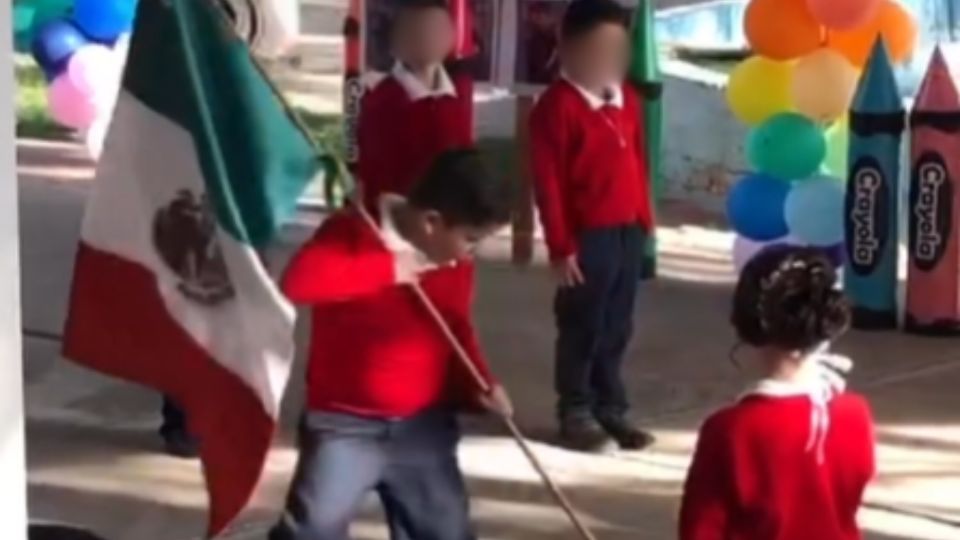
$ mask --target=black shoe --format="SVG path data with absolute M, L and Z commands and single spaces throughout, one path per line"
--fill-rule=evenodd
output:
M 642 450 L 650 446 L 655 442 L 655 438 L 650 434 L 636 427 L 623 416 L 618 416 L 609 418 L 602 418 L 598 420 L 599 424 L 607 434 L 613 438 L 622 450 L 631 450 L 633 451 Z
M 166 453 L 170 456 L 183 459 L 193 459 L 199 457 L 199 444 L 197 440 L 187 432 L 180 430 L 175 430 L 162 433 Z
M 615 443 L 595 419 L 588 417 L 583 418 L 573 417 L 561 420 L 560 431 L 560 442 L 562 446 L 571 450 L 590 453 L 608 453 L 615 450 Z

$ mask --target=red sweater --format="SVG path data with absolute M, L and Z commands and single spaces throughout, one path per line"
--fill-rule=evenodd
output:
M 643 137 L 641 112 L 634 91 L 627 86 L 623 87 L 624 100 L 622 108 L 610 106 L 594 109 L 576 87 L 562 79 L 553 84 L 540 98 L 531 115 L 530 132 L 533 171 L 537 200 L 548 247 L 553 261 L 577 252 L 577 235 L 587 229 L 639 223 L 649 230 L 653 224 Z
M 468 75 L 451 76 L 457 96 L 436 96 L 413 99 L 405 87 L 393 76 L 389 76 L 363 96 L 358 129 L 359 156 L 358 173 L 367 207 L 374 208 L 382 193 L 392 193 L 405 195 L 426 171 L 436 157 L 445 150 L 473 145 L 472 81 Z
M 830 423 L 825 442 L 823 464 L 818 464 L 814 452 L 806 450 L 811 428 L 811 401 L 805 397 L 748 397 L 736 405 L 715 414 L 702 427 L 694 459 L 686 482 L 680 519 L 680 540 L 857 540 L 861 538 L 856 519 L 865 487 L 874 474 L 874 442 L 871 416 L 866 401 L 858 395 L 842 394 L 828 404 Z
M 465 403 L 480 392 L 438 327 L 410 289 L 395 282 L 394 259 L 372 227 L 355 211 L 349 210 L 329 217 L 309 242 L 294 257 L 282 280 L 282 289 L 293 302 L 313 305 L 312 330 L 307 378 L 307 408 L 381 418 L 407 417 L 450 399 Z M 481 354 L 471 321 L 473 266 L 468 260 L 422 274 L 421 285 L 466 349 L 475 365 L 490 383 L 489 369 Z

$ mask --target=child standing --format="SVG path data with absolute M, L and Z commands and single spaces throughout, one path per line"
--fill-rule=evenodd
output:
M 809 249 L 789 248 L 764 251 L 746 266 L 734 296 L 732 321 L 741 342 L 752 347 L 760 378 L 736 404 L 713 415 L 704 423 L 685 487 L 680 520 L 680 540 L 735 538 L 745 540 L 793 539 L 858 540 L 861 536 L 855 519 L 865 487 L 874 474 L 874 447 L 871 416 L 865 399 L 845 391 L 841 372 L 850 369 L 849 361 L 823 352 L 847 330 L 851 313 L 841 293 L 835 288 L 836 274 L 832 266 L 820 253 Z
M 571 448 L 595 452 L 609 447 L 611 436 L 623 449 L 642 449 L 653 439 L 627 421 L 628 401 L 620 369 L 632 332 L 632 319 L 645 237 L 653 226 L 639 105 L 633 92 L 623 82 L 629 61 L 628 13 L 613 0 L 574 0 L 562 20 L 561 49 L 562 77 L 551 85 L 534 108 L 530 122 L 532 160 L 537 201 L 553 268 L 560 284 L 554 304 L 557 330 L 555 378 L 561 441 Z
M 454 50 L 456 33 L 446 0 L 399 0 L 391 32 L 392 52 L 396 60 L 390 75 L 365 94 L 361 104 L 358 132 L 359 157 L 358 176 L 365 203 L 371 208 L 376 205 L 381 193 L 393 193 L 405 195 L 442 151 L 472 145 L 473 137 L 472 82 L 468 72 L 452 74 L 445 69 L 444 62 Z
M 292 301 L 313 307 L 311 347 L 307 379 L 308 409 L 301 432 L 299 462 L 283 518 L 270 535 L 271 540 L 347 540 L 349 524 L 367 492 L 376 491 L 384 503 L 392 538 L 467 540 L 473 538 L 468 516 L 468 501 L 455 453 L 460 434 L 455 417 L 456 404 L 478 403 L 505 416 L 512 414 L 509 399 L 492 377 L 481 354 L 471 322 L 473 267 L 468 257 L 477 243 L 508 221 L 510 205 L 503 184 L 488 176 L 475 151 L 457 150 L 443 153 L 406 199 L 395 195 L 383 195 L 376 218 L 363 208 L 353 208 L 331 216 L 294 258 L 281 285 Z M 417 280 L 466 349 L 474 365 L 494 390 L 483 395 L 428 312 L 407 285 Z

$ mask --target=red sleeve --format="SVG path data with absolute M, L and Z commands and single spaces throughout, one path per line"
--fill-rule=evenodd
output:
M 559 260 L 575 253 L 576 247 L 566 213 L 564 192 L 567 186 L 565 157 L 569 148 L 564 119 L 558 103 L 547 94 L 533 109 L 530 119 L 530 144 L 533 179 L 537 203 L 551 260 Z
M 346 301 L 357 297 L 375 293 L 388 287 L 396 285 L 393 256 L 375 244 L 379 240 L 364 233 L 359 227 L 364 225 L 355 217 L 345 214 L 331 217 L 321 225 L 314 237 L 305 244 L 293 258 L 282 278 L 281 287 L 285 295 L 296 304 L 311 304 Z
M 457 73 L 453 76 L 453 80 L 457 93 L 459 117 L 457 121 L 458 132 L 457 135 L 457 141 L 459 146 L 471 146 L 474 142 L 474 82 L 467 66 L 458 68 Z
M 728 513 L 728 483 L 730 466 L 725 438 L 727 429 L 723 427 L 719 416 L 714 416 L 705 423 L 700 432 L 692 464 L 688 472 L 683 493 L 679 527 L 679 540 L 723 540 L 727 539 Z
M 360 183 L 363 197 L 368 208 L 373 208 L 380 195 L 389 190 L 387 180 L 392 162 L 389 158 L 390 149 L 389 130 L 384 128 L 392 120 L 384 114 L 389 114 L 388 108 L 383 105 L 385 92 L 377 87 L 366 92 L 362 99 L 358 125 L 358 182 Z

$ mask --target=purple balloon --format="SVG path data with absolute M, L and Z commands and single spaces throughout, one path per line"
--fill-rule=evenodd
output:
M 69 21 L 62 19 L 54 19 L 43 25 L 39 30 L 34 40 L 32 51 L 35 59 L 49 77 L 55 77 L 65 66 L 70 57 L 79 49 L 88 43 L 81 31 Z
M 85 130 L 91 127 L 104 108 L 103 104 L 92 95 L 83 91 L 75 86 L 65 73 L 55 79 L 48 88 L 48 101 L 51 114 L 56 121 L 65 126 L 80 130 Z

